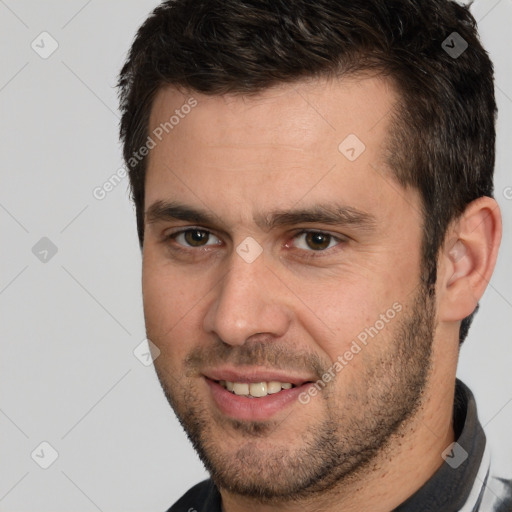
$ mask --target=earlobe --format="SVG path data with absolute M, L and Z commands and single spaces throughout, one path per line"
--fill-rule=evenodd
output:
M 460 321 L 474 311 L 488 284 L 495 266 L 502 231 L 501 216 L 499 207 L 495 200 L 489 197 L 482 197 L 469 204 L 465 211 L 450 229 L 440 263 L 443 270 L 439 283 L 440 300 L 439 309 L 440 319 L 447 321 Z

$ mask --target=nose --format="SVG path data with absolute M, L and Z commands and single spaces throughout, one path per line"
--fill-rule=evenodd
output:
M 258 334 L 264 334 L 273 337 L 282 337 L 290 326 L 291 313 L 286 301 L 285 288 L 279 280 L 267 266 L 262 256 L 251 263 L 244 261 L 235 251 L 231 258 L 229 270 L 213 292 L 214 296 L 205 315 L 203 325 L 206 332 L 215 334 L 225 343 L 232 345 L 242 345 L 251 337 Z

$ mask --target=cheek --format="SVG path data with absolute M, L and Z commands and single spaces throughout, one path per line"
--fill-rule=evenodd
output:
M 142 285 L 145 321 L 148 338 L 156 344 L 162 353 L 177 355 L 190 349 L 189 341 L 192 335 L 197 332 L 202 299 L 206 293 L 198 283 L 194 284 L 183 272 L 173 272 L 163 267 L 143 266 Z
M 329 279 L 322 281 L 297 280 L 293 289 L 297 297 L 301 298 L 304 305 L 300 308 L 302 312 L 296 311 L 296 318 L 300 318 L 303 330 L 307 331 L 319 349 L 333 361 L 350 349 L 354 340 L 369 339 L 378 330 L 380 340 L 385 338 L 379 334 L 381 330 L 388 331 L 388 326 L 394 323 L 390 318 L 395 316 L 394 304 L 403 303 L 407 294 L 400 281 L 387 274 L 385 279 L 377 278 L 383 274 L 376 272 L 366 273 L 361 271 L 356 273 L 345 272 L 341 275 L 332 275 Z

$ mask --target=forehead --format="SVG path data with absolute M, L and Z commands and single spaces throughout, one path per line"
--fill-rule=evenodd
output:
M 306 149 L 335 133 L 340 140 L 348 133 L 355 133 L 362 139 L 370 140 L 382 133 L 387 124 L 382 122 L 395 104 L 397 97 L 389 81 L 382 78 L 362 75 L 341 79 L 323 79 L 303 81 L 289 84 L 281 84 L 252 95 L 231 94 L 225 95 L 207 95 L 196 92 L 181 92 L 170 86 L 162 88 L 157 92 L 152 107 L 149 126 L 152 130 L 165 123 L 192 98 L 198 102 L 199 108 L 194 108 L 187 122 L 180 115 L 179 124 L 172 127 L 172 136 L 183 143 L 185 138 L 204 143 L 252 145 L 265 142 L 272 144 Z M 182 126 L 190 124 L 194 127 L 193 133 Z
M 195 92 L 185 93 L 170 87 L 162 88 L 155 97 L 149 123 L 149 133 L 156 143 L 149 155 L 146 182 L 146 207 L 159 200 L 180 200 L 196 206 L 216 207 L 216 211 L 222 209 L 227 216 L 239 206 L 239 217 L 243 208 L 248 219 L 278 207 L 285 208 L 302 202 L 304 206 L 332 201 L 363 210 L 369 204 L 383 203 L 384 195 L 393 194 L 393 188 L 383 186 L 383 179 L 392 180 L 392 175 L 386 167 L 383 157 L 391 116 L 397 97 L 389 82 L 377 77 L 353 77 L 341 80 L 319 80 L 280 85 L 251 96 L 237 95 L 210 96 Z

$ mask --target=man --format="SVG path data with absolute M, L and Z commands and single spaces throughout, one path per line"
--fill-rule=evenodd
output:
M 455 377 L 459 349 L 494 268 L 501 234 L 501 216 L 493 192 L 495 106 L 492 63 L 478 41 L 474 20 L 468 9 L 448 0 L 404 0 L 352 2 L 341 0 L 209 0 L 176 0 L 163 3 L 140 28 L 120 77 L 121 129 L 143 255 L 143 293 L 147 336 L 161 353 L 154 362 L 163 390 L 212 478 L 190 489 L 170 510 L 175 511 L 467 511 L 512 511 L 511 481 L 494 473 L 495 462 L 479 422 L 472 392 Z

